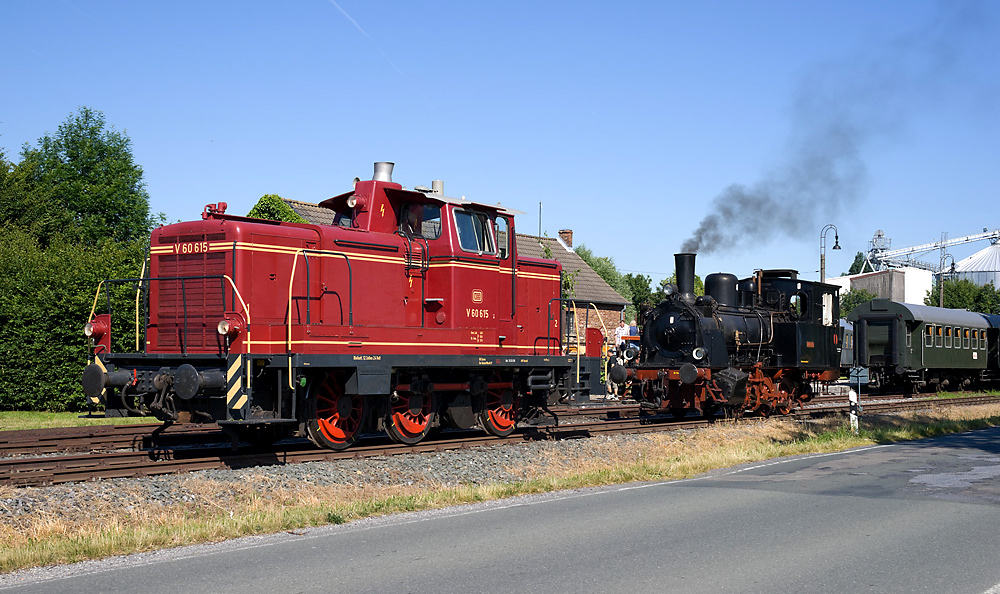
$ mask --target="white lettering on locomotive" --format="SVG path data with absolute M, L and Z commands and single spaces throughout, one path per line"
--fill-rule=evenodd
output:
M 175 244 L 174 247 L 175 254 L 181 254 L 204 253 L 208 251 L 208 241 L 203 241 L 201 242 L 191 242 L 179 244 Z
M 466 308 L 467 317 L 472 318 L 482 318 L 486 319 L 491 317 L 489 309 Z

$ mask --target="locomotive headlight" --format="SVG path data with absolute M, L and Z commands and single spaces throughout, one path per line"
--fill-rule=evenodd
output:
M 359 197 L 357 194 L 353 194 L 347 198 L 346 203 L 349 208 L 363 208 L 366 204 L 366 200 L 364 196 Z
M 217 333 L 223 336 L 235 336 L 243 330 L 244 323 L 241 317 L 237 314 L 228 314 L 225 318 L 220 321 L 217 326 Z
M 104 321 L 96 319 L 86 323 L 83 329 L 83 332 L 86 337 L 98 339 L 108 333 L 108 326 Z
M 696 347 L 692 352 L 692 357 L 696 360 L 700 361 L 700 360 L 704 359 L 707 354 L 707 350 L 702 347 Z
M 669 284 L 664 285 L 663 290 L 664 295 L 668 296 L 668 297 L 673 295 L 677 293 L 678 290 L 675 284 L 667 283 Z

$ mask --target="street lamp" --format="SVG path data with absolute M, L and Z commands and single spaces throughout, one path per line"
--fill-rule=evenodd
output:
M 831 248 L 834 250 L 840 250 L 839 241 L 839 234 L 836 226 L 832 224 L 827 224 L 822 228 L 820 238 L 820 281 L 821 283 L 825 282 L 825 248 L 826 242 L 825 237 L 828 231 L 832 229 L 835 233 L 835 245 Z

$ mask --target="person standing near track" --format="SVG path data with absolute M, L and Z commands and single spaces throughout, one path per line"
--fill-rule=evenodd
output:
M 629 334 L 629 328 L 625 324 L 624 320 L 620 320 L 619 326 L 615 330 L 615 343 L 616 347 L 621 347 L 624 341 L 624 337 Z

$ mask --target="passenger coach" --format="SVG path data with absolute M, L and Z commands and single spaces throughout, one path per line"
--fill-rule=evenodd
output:
M 877 298 L 854 308 L 847 319 L 854 323 L 855 349 L 858 364 L 869 368 L 870 386 L 876 389 L 898 389 L 913 393 L 927 389 L 964 389 L 996 376 L 997 364 L 997 325 L 1000 317 L 966 311 L 895 302 L 884 298 Z

